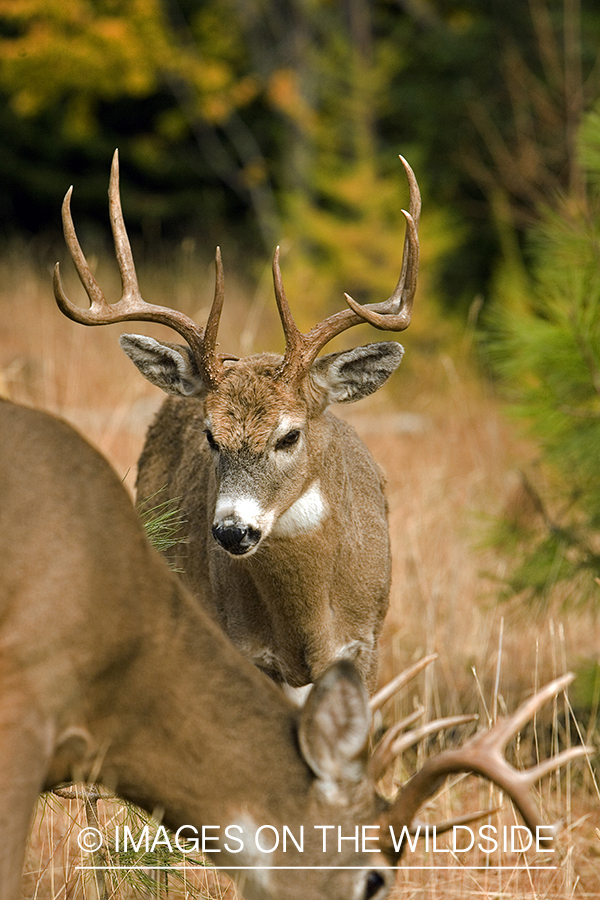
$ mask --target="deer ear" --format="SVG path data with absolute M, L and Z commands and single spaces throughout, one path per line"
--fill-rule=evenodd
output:
M 403 346 L 395 342 L 382 342 L 359 347 L 346 351 L 328 354 L 317 359 L 311 369 L 310 376 L 313 384 L 326 399 L 326 404 L 352 402 L 372 394 L 382 386 L 400 363 L 404 352 Z
M 366 769 L 366 755 L 371 716 L 366 690 L 354 665 L 349 660 L 340 660 L 332 665 L 315 683 L 300 714 L 298 735 L 301 752 L 306 762 L 326 789 L 330 789 L 347 782 L 359 782 L 364 777 Z
M 201 397 L 205 395 L 206 389 L 195 360 L 189 347 L 156 340 L 150 337 L 132 334 L 124 334 L 119 339 L 120 345 L 147 380 L 167 393 L 187 397 Z

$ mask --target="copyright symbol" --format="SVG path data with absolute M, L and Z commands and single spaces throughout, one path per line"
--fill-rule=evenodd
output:
M 101 848 L 103 841 L 102 833 L 98 829 L 91 827 L 86 827 L 81 830 L 77 838 L 77 842 L 80 849 L 85 852 L 95 852 Z

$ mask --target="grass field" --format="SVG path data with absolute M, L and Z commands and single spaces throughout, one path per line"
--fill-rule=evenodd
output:
M 591 613 L 560 613 L 556 605 L 541 618 L 520 603 L 499 604 L 498 585 L 508 561 L 484 545 L 490 520 L 514 501 L 519 469 L 535 457 L 535 449 L 516 434 L 501 405 L 469 364 L 470 336 L 453 341 L 449 351 L 416 325 L 404 338 L 408 358 L 385 391 L 341 412 L 358 430 L 387 475 L 394 571 L 390 609 L 381 644 L 381 680 L 428 652 L 439 655 L 415 689 L 405 692 L 387 716 L 404 716 L 419 699 L 428 718 L 464 711 L 478 713 L 484 722 L 494 711 L 513 710 L 532 688 L 572 668 L 579 670 L 600 654 L 600 624 Z M 17 400 L 39 406 L 66 417 L 100 448 L 133 490 L 136 461 L 146 429 L 162 398 L 158 391 L 147 385 L 117 346 L 118 327 L 87 329 L 65 320 L 54 306 L 49 273 L 32 266 L 22 248 L 6 254 L 0 265 L 0 390 Z M 396 896 L 406 898 L 600 898 L 600 801 L 589 764 L 581 763 L 542 784 L 539 798 L 548 820 L 565 820 L 560 849 L 551 860 L 511 855 L 490 860 L 486 869 L 467 868 L 486 863 L 479 856 L 447 853 L 437 858 L 421 849 L 401 868 Z M 82 897 L 76 836 L 84 815 L 82 802 L 52 798 L 41 801 L 28 855 L 23 897 L 56 900 Z M 236 281 L 230 284 L 220 341 L 227 351 L 247 353 L 254 349 L 278 349 L 279 341 L 267 275 L 247 304 Z M 173 265 L 177 278 L 158 270 L 140 283 L 146 299 L 182 308 L 202 322 L 212 293 L 212 266 L 197 263 L 183 252 Z M 121 900 L 134 896 L 191 897 L 191 882 L 198 882 L 196 896 L 234 898 L 234 890 L 214 874 L 187 873 L 185 885 L 156 883 L 140 893 L 123 883 L 113 885 L 108 896 Z M 497 802 L 498 794 L 469 780 L 445 790 L 431 811 L 442 817 Z M 563 741 L 565 704 L 561 699 L 539 722 L 544 745 Z M 118 296 L 118 280 L 111 267 L 101 264 L 98 277 L 110 298 Z M 597 718 L 586 709 L 576 712 L 587 739 L 598 741 Z M 112 802 L 99 801 L 98 813 L 107 828 L 124 812 Z M 435 742 L 403 761 L 398 778 L 439 745 Z M 493 823 L 510 824 L 517 820 L 506 806 Z M 353 343 L 377 340 L 372 332 L 354 330 Z M 82 296 L 65 264 L 67 291 Z M 142 332 L 168 336 L 160 327 L 139 327 Z M 88 885 L 84 896 L 95 896 Z M 577 681 L 571 696 L 577 698 Z

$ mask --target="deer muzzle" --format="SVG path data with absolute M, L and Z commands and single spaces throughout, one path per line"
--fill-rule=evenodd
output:
M 212 528 L 212 534 L 215 540 L 229 553 L 236 556 L 247 554 L 255 548 L 260 541 L 263 533 L 258 529 L 252 526 L 239 523 L 232 523 L 230 524 L 215 524 Z

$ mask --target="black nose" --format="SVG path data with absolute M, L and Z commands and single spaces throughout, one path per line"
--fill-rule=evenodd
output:
M 260 541 L 261 535 L 261 531 L 250 526 L 242 525 L 215 525 L 212 529 L 212 533 L 215 540 L 229 553 L 235 555 L 242 555 L 250 551 Z

